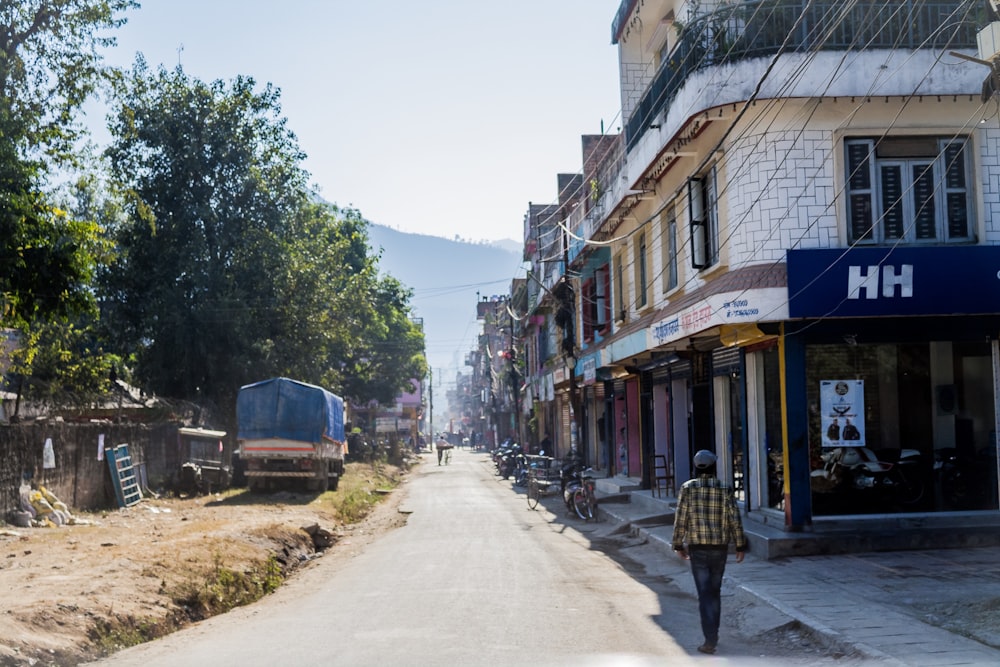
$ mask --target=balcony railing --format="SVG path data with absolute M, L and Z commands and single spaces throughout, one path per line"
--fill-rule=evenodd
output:
M 854 2 L 839 0 L 748 0 L 702 16 L 684 26 L 677 45 L 662 65 L 626 124 L 625 133 L 627 150 L 631 150 L 653 122 L 658 113 L 668 106 L 688 78 L 702 68 L 790 52 L 929 48 L 942 52 L 952 49 L 976 48 L 976 31 L 986 20 L 982 14 L 983 3 L 972 0 L 861 0 Z

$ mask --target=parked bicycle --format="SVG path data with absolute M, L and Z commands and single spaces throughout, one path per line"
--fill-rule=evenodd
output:
M 574 513 L 583 520 L 589 520 L 595 518 L 597 511 L 597 500 L 595 492 L 595 480 L 591 474 L 592 468 L 585 468 L 576 460 L 562 467 L 563 485 L 563 498 L 568 510 Z
M 530 462 L 527 467 L 527 501 L 529 508 L 533 510 L 537 508 L 541 496 L 556 492 L 560 487 L 559 469 L 551 467 L 553 458 L 545 456 L 528 456 Z

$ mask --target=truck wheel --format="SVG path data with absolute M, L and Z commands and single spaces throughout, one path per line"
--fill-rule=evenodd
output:
M 314 490 L 321 494 L 326 492 L 329 487 L 329 474 L 328 470 L 325 466 L 319 470 L 316 477 L 314 478 L 313 483 Z
M 329 482 L 329 486 L 331 491 L 336 491 L 338 487 L 339 483 L 340 475 L 336 474 L 330 478 Z

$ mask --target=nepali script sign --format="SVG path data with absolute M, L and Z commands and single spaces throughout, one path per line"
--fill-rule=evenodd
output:
M 736 291 L 712 295 L 685 309 L 657 321 L 647 329 L 647 337 L 650 347 L 657 347 L 692 335 L 718 325 L 748 323 L 788 319 L 788 307 L 787 290 L 783 288 L 764 288 L 766 289 Z

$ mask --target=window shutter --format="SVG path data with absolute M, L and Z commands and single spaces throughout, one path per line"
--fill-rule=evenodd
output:
M 871 159 L 873 145 L 870 140 L 847 142 L 849 205 L 848 211 L 850 236 L 852 241 L 873 241 L 873 215 L 872 168 Z
M 891 240 L 902 239 L 905 233 L 903 189 L 903 169 L 901 163 L 881 164 L 879 170 L 881 181 L 881 227 L 883 231 L 883 238 Z
M 950 142 L 944 148 L 946 200 L 947 230 L 947 236 L 949 240 L 967 239 L 971 237 L 969 226 L 969 194 L 966 184 L 966 162 L 964 144 L 957 142 Z
M 597 322 L 602 327 L 608 324 L 611 320 L 610 278 L 610 272 L 606 265 L 598 272 L 597 285 L 597 290 L 599 295 L 598 304 Z
M 934 180 L 933 165 L 929 163 L 914 163 L 911 168 L 913 183 L 912 187 L 914 203 L 914 219 L 915 239 L 920 240 L 932 240 L 936 238 L 936 214 L 934 194 Z

